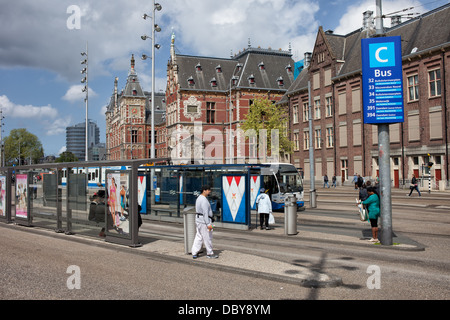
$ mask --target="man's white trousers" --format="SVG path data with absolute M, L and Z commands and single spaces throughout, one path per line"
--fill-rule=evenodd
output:
M 192 255 L 197 255 L 201 248 L 204 242 L 205 246 L 208 256 L 213 254 L 212 241 L 213 235 L 213 231 L 209 231 L 206 224 L 202 223 L 197 223 L 196 221 L 196 235 L 193 244 L 191 252 L 192 252 Z

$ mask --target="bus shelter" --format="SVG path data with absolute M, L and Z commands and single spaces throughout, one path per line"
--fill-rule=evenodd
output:
M 90 162 L 56 163 L 24 166 L 0 167 L 0 222 L 7 223 L 14 223 L 28 227 L 36 226 L 53 230 L 58 233 L 73 234 L 81 234 L 105 237 L 105 241 L 131 246 L 139 246 L 138 231 L 138 212 L 139 208 L 138 197 L 138 174 L 139 168 L 167 161 L 167 159 L 146 159 L 146 160 Z

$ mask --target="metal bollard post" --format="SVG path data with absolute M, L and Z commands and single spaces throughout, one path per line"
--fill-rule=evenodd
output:
M 196 234 L 196 227 L 195 220 L 196 216 L 195 212 L 190 212 L 192 213 L 185 212 L 184 215 L 184 238 L 185 250 L 185 254 L 191 254 L 192 252 L 192 247 Z
M 288 235 L 295 235 L 298 233 L 297 230 L 297 200 L 295 195 L 290 195 L 287 199 L 285 205 L 285 234 Z

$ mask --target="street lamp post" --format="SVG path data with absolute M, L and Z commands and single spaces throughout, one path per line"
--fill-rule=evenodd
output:
M 151 101 L 151 152 L 150 157 L 155 159 L 155 114 L 154 116 L 155 108 L 155 93 L 154 95 L 155 89 L 155 48 L 159 49 L 160 45 L 155 43 L 155 32 L 160 32 L 161 28 L 155 23 L 155 16 L 156 10 L 161 12 L 162 6 L 158 3 L 153 0 L 152 3 L 152 24 L 151 37 L 145 35 L 140 38 L 144 40 L 148 38 L 152 39 L 152 51 L 151 56 L 152 64 L 151 69 L 152 67 L 152 77 L 151 75 L 152 80 Z M 142 19 L 146 19 L 150 15 L 144 14 Z M 148 57 L 144 54 L 141 58 L 144 60 Z
M 85 161 L 88 161 L 89 156 L 88 155 L 88 102 L 88 44 L 86 41 L 86 51 L 81 53 L 82 56 L 85 56 L 85 59 L 80 63 L 85 65 L 85 66 L 81 71 L 82 74 L 86 74 L 84 78 L 82 78 L 81 83 L 85 84 L 84 88 L 81 91 L 86 93 L 85 101 L 86 109 L 85 138 Z

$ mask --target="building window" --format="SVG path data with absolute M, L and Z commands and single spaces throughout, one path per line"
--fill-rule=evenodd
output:
M 419 92 L 418 79 L 418 75 L 412 75 L 407 78 L 408 94 L 408 100 L 409 102 L 418 100 L 419 98 Z
M 315 101 L 314 99 L 314 115 L 315 119 L 320 119 L 321 117 L 320 103 L 320 99 L 316 99 Z
M 332 97 L 326 97 L 325 99 L 326 113 L 326 117 L 331 117 L 333 115 L 332 102 Z
M 260 70 L 265 70 L 265 67 L 264 62 L 260 62 L 259 65 L 258 64 Z
M 282 77 L 279 77 L 277 80 L 278 86 L 284 86 L 284 81 Z
M 322 139 L 321 138 L 321 129 L 316 129 L 315 132 L 315 148 L 317 149 L 321 149 L 322 145 L 321 144 Z
M 194 78 L 191 76 L 192 77 L 188 78 L 188 82 L 189 86 L 194 86 L 195 84 Z
M 131 133 L 132 143 L 137 143 L 138 141 L 137 136 L 138 138 L 138 131 L 136 130 L 132 130 Z
M 440 69 L 435 69 L 437 70 L 433 70 L 429 71 L 429 97 L 433 97 L 440 96 L 441 94 L 441 80 Z
M 299 133 L 297 132 L 298 133 L 294 133 L 294 151 L 299 151 L 300 148 L 299 143 L 300 143 L 299 140 Z
M 256 84 L 255 83 L 255 78 L 253 74 L 249 76 L 248 79 L 250 85 Z
M 298 108 L 298 105 L 295 105 L 293 108 L 293 122 L 294 124 L 298 123 L 298 115 L 299 117 L 298 110 L 299 112 Z
M 309 105 L 307 102 L 303 104 L 303 122 L 305 122 L 309 121 Z
M 201 70 L 202 72 L 202 67 L 200 63 L 199 62 L 196 66 L 196 71 L 200 72 Z
M 222 69 L 220 65 L 219 64 L 216 68 L 216 72 L 218 73 L 222 73 Z
M 217 82 L 216 78 L 212 78 L 210 82 L 212 87 L 217 87 Z
M 303 148 L 304 150 L 308 150 L 309 148 L 309 131 L 305 131 L 304 133 L 303 131 Z
M 206 122 L 209 123 L 215 123 L 215 103 L 211 102 L 207 102 L 206 105 L 207 110 L 206 111 Z
M 334 131 L 332 127 L 326 129 L 326 147 L 328 148 L 332 148 L 334 145 L 334 135 Z

